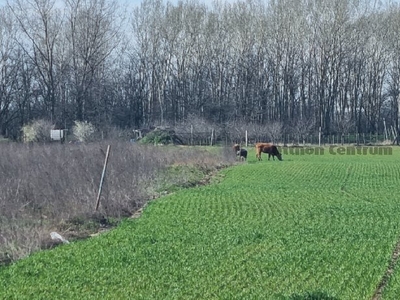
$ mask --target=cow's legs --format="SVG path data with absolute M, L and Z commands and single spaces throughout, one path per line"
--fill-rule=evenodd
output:
M 261 158 L 261 152 L 258 148 L 256 151 L 256 157 L 258 160 L 259 161 L 263 160 Z

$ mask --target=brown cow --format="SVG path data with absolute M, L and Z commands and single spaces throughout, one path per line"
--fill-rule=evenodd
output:
M 273 160 L 275 160 L 275 156 L 281 161 L 282 161 L 282 157 L 277 148 L 274 144 L 270 143 L 258 143 L 255 145 L 256 151 L 256 159 L 257 157 L 259 161 L 262 160 L 261 157 L 261 153 L 268 153 L 268 159 L 269 161 L 272 154 Z
M 246 160 L 247 158 L 247 150 L 243 148 L 241 148 L 239 144 L 235 144 L 233 147 L 233 148 L 235 152 L 237 157 L 241 160 Z

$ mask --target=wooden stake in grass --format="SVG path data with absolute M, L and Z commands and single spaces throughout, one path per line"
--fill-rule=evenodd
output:
M 109 156 L 110 150 L 110 145 L 108 145 L 106 154 L 105 159 L 104 165 L 100 182 L 99 189 L 97 197 L 96 205 L 95 210 L 98 211 L 99 206 L 100 202 L 100 198 L 102 190 L 102 188 L 104 180 L 106 170 Z
M 319 127 L 318 142 L 319 147 L 321 147 L 321 127 Z

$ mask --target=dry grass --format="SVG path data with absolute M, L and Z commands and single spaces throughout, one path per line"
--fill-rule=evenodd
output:
M 147 146 L 113 141 L 108 142 L 85 144 L 66 144 L 28 145 L 12 143 L 0 143 L 0 264 L 16 260 L 42 248 L 50 247 L 54 244 L 49 239 L 51 231 L 57 231 L 66 238 L 72 239 L 87 235 L 103 227 L 117 223 L 121 218 L 132 215 L 148 201 L 166 192 L 160 189 L 160 176 L 165 176 L 167 168 L 174 165 L 187 165 L 200 170 L 204 174 L 234 162 L 234 153 L 225 149 L 219 153 L 213 153 L 202 148 L 166 147 Z M 94 213 L 97 194 L 106 151 L 108 143 L 112 146 L 99 211 Z M 176 186 L 186 181 L 184 174 L 176 172 L 167 176 Z

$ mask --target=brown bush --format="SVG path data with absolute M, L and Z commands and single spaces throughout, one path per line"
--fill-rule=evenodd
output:
M 218 155 L 198 148 L 182 147 L 158 147 L 113 141 L 99 143 L 83 144 L 64 144 L 30 145 L 13 143 L 1 144 L 0 177 L 0 264 L 20 258 L 41 248 L 42 242 L 47 240 L 51 231 L 58 231 L 67 238 L 73 236 L 72 229 L 76 237 L 76 230 L 93 231 L 111 222 L 130 215 L 140 208 L 150 199 L 157 197 L 162 191 L 158 190 L 159 177 L 167 167 L 175 164 L 196 166 L 206 172 L 234 162 L 234 153 L 225 149 Z M 108 143 L 111 149 L 99 211 L 94 213 L 100 179 Z M 174 178 L 174 182 L 179 182 L 179 178 Z

